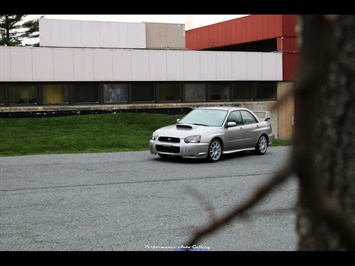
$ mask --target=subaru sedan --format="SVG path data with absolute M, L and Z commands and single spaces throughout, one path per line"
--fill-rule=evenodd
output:
M 236 107 L 201 107 L 192 110 L 186 115 L 182 119 L 178 119 L 176 124 L 167 126 L 160 128 L 153 132 L 149 145 L 151 154 L 158 155 L 165 158 L 171 157 L 194 158 L 206 159 L 211 162 L 217 162 L 223 154 L 227 154 L 245 151 L 253 151 L 257 154 L 261 155 L 266 153 L 268 147 L 273 141 L 274 137 L 270 120 L 270 113 L 267 111 L 262 111 L 265 117 L 261 118 L 252 111 L 246 108 Z

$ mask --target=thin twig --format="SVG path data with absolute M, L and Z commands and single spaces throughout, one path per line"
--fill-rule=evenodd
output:
M 216 219 L 203 229 L 196 231 L 190 240 L 188 241 L 186 246 L 190 246 L 194 245 L 204 237 L 209 234 L 221 228 L 231 222 L 235 218 L 243 214 L 248 210 L 249 210 L 258 203 L 264 198 L 274 189 L 289 177 L 293 172 L 291 161 L 282 169 L 277 173 L 273 175 L 267 183 L 258 188 L 255 192 L 253 196 L 240 205 L 231 210 L 219 219 Z

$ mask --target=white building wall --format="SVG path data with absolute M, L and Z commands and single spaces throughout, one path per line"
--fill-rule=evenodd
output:
M 33 64 L 32 49 L 30 48 L 26 48 L 25 46 L 22 50 L 19 46 L 14 49 L 10 49 L 10 73 L 11 79 L 20 81 L 31 80 L 33 79 Z M 4 66 L 7 67 L 9 66 Z
M 217 78 L 216 73 L 217 75 L 217 65 L 216 54 L 217 52 L 213 52 L 207 51 L 209 52 L 201 52 L 200 55 L 200 66 L 201 72 L 200 70 L 201 76 L 201 80 L 216 80 Z M 218 52 L 219 55 L 223 55 L 223 52 Z
M 216 59 L 216 77 L 218 77 L 218 80 L 231 80 L 232 78 L 232 67 L 231 69 L 232 61 L 232 52 L 223 52 L 219 54 L 219 55 Z
M 184 75 L 183 66 L 184 66 L 183 62 L 184 58 L 183 55 L 183 51 L 172 51 L 170 50 L 167 54 L 167 59 L 166 64 L 167 74 L 165 79 L 171 81 L 177 81 L 184 80 Z
M 53 64 L 53 56 L 52 49 L 44 48 L 42 49 L 35 49 L 32 51 L 33 71 L 33 77 L 32 77 L 34 80 L 49 81 L 53 80 L 54 75 Z M 31 53 L 30 50 L 29 53 Z
M 243 80 L 258 81 L 267 80 L 282 81 L 282 53 L 238 52 L 198 51 L 174 50 L 156 50 L 81 48 L 27 47 L 10 47 L 0 46 L 0 81 L 132 81 L 202 81 L 231 80 Z
M 0 81 L 3 80 L 11 80 L 11 66 L 10 57 L 11 59 L 10 53 L 10 49 L 9 49 L 6 47 L 0 47 Z
M 77 81 L 85 80 L 86 81 L 93 81 L 94 79 L 94 60 L 93 62 L 94 54 L 94 50 L 92 49 L 75 49 L 73 52 L 73 60 L 75 63 L 73 67 L 74 71 L 74 80 Z
M 277 58 L 278 57 L 273 56 L 273 53 L 262 53 L 262 56 L 261 61 L 262 59 L 261 67 L 262 67 L 261 71 L 262 79 L 265 80 L 277 80 L 277 76 L 276 73 L 281 72 L 282 72 L 282 64 L 279 64 Z
M 231 66 L 232 76 L 232 80 L 248 80 L 248 71 L 249 69 L 247 68 L 248 64 L 247 56 L 247 52 L 239 52 L 237 53 L 232 53 L 231 60 Z M 281 61 L 281 57 L 280 55 L 280 59 Z
M 199 66 L 201 62 L 200 61 L 200 53 L 202 52 L 196 51 L 191 51 L 188 53 L 184 53 L 184 64 L 183 68 L 184 72 L 184 80 L 189 81 L 193 81 L 200 80 L 201 78 L 201 68 L 195 66 Z
M 74 52 L 76 49 L 57 48 L 53 49 L 52 47 L 53 59 L 53 63 L 52 61 L 54 74 L 53 80 L 56 81 L 73 81 L 77 80 L 73 77 L 77 76 L 84 75 L 84 74 L 86 70 L 85 69 L 81 69 L 77 67 L 79 63 L 74 64 Z M 42 48 L 38 48 L 36 49 L 40 49 Z
M 119 81 L 131 81 L 132 79 L 132 65 L 131 54 L 131 50 L 127 50 L 125 49 L 123 50 L 113 50 L 112 53 L 113 69 L 113 73 L 112 80 Z
M 262 70 L 264 69 L 262 66 L 262 62 L 261 57 L 262 59 L 262 53 L 247 53 L 247 74 L 248 80 L 262 80 Z M 266 68 L 269 67 L 268 65 Z
M 63 20 L 63 21 L 59 26 L 59 22 L 57 27 L 59 31 L 56 32 L 54 29 L 50 29 L 48 30 L 53 30 L 53 34 L 56 35 L 55 43 L 60 43 L 59 47 L 60 46 L 67 47 L 71 45 L 72 41 L 72 38 L 75 38 L 77 41 L 77 43 L 80 43 L 80 38 L 79 40 L 80 35 L 76 34 L 74 34 L 71 30 L 71 21 Z M 44 36 L 40 36 L 40 41 L 42 38 L 46 38 Z M 46 24 L 39 22 L 43 25 L 48 25 Z M 53 38 L 53 35 L 50 36 Z M 41 32 L 41 27 L 40 30 Z
M 132 50 L 131 53 L 131 58 L 132 66 L 131 64 L 132 81 L 148 81 L 150 80 L 149 75 L 150 70 L 149 63 L 149 51 L 141 50 Z
M 162 81 L 166 80 L 167 74 L 167 68 L 165 67 L 167 60 L 167 51 L 161 50 L 150 50 L 149 53 L 149 64 L 150 80 L 155 81 Z
M 111 48 L 146 48 L 146 31 L 144 23 L 114 22 L 86 21 L 72 20 L 40 19 L 39 22 L 40 46 L 45 47 L 88 47 Z
M 94 68 L 93 75 L 93 79 L 97 81 L 98 80 L 113 80 L 113 67 L 112 54 L 112 50 L 110 49 L 94 49 L 93 52 L 93 64 Z

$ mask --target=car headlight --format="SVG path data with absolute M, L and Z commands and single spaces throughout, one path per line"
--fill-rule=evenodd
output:
M 187 143 L 200 143 L 201 139 L 201 135 L 191 135 L 193 136 L 189 136 L 184 139 L 184 142 Z
M 156 140 L 158 138 L 158 134 L 155 132 L 153 132 L 152 136 L 152 140 Z

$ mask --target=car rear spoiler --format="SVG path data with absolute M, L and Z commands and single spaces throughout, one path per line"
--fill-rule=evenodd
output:
M 271 116 L 269 111 L 253 111 L 253 113 L 255 113 L 257 115 L 260 120 L 267 121 L 271 119 Z

